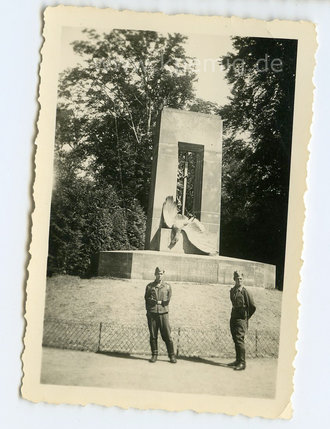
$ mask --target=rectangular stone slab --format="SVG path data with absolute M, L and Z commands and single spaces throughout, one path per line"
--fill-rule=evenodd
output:
M 239 259 L 220 256 L 208 256 L 155 251 L 145 251 L 104 251 L 99 253 L 98 257 L 97 276 L 110 276 L 122 278 L 153 280 L 155 267 L 159 265 L 165 268 L 166 272 L 166 279 L 170 281 L 182 281 L 204 283 L 234 284 L 233 277 L 233 271 L 238 270 L 243 271 L 246 285 L 267 288 L 275 288 L 275 266 L 268 264 L 246 260 Z

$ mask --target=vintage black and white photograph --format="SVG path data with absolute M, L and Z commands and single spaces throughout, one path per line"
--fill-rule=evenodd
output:
M 36 206 L 44 204 L 48 218 L 44 218 L 41 277 L 45 280 L 38 295 L 42 310 L 36 343 L 40 348 L 39 367 L 33 374 L 41 387 L 105 388 L 129 393 L 137 398 L 143 392 L 153 398 L 157 391 L 174 400 L 182 395 L 202 395 L 226 406 L 225 412 L 249 414 L 246 409 L 230 408 L 238 399 L 247 405 L 259 400 L 283 404 L 269 413 L 282 412 L 290 401 L 297 314 L 296 292 L 298 288 L 302 234 L 294 225 L 302 229 L 304 179 L 306 172 L 306 151 L 311 114 L 312 81 L 305 82 L 305 106 L 297 94 L 299 72 L 297 63 L 299 43 L 314 46 L 312 25 L 306 24 L 306 41 L 297 25 L 290 34 L 286 24 L 282 36 L 280 23 L 271 34 L 259 30 L 261 23 L 244 27 L 222 20 L 216 26 L 211 17 L 200 20 L 204 27 L 197 28 L 195 19 L 133 13 L 114 13 L 101 21 L 84 11 L 83 25 L 72 17 L 59 21 L 59 9 L 51 9 L 45 14 L 58 19 L 55 33 L 45 29 L 45 64 L 41 66 L 41 89 L 48 69 L 52 84 L 47 111 L 49 131 L 47 166 L 36 163 L 36 183 L 42 186 L 40 177 L 50 177 L 45 200 L 35 195 Z M 52 66 L 47 61 L 47 37 L 56 39 Z M 295 116 L 307 119 L 294 142 Z M 69 398 L 50 402 L 84 403 L 71 392 Z M 132 401 L 130 406 L 153 408 L 150 402 L 137 404 Z M 198 410 L 193 401 L 186 400 L 184 408 Z M 311 77 L 313 62 L 302 76 Z M 269 411 L 260 409 L 254 415 L 268 416 Z M 164 400 L 164 408 L 177 409 Z M 44 108 L 41 91 L 41 123 Z M 201 404 L 200 409 L 215 410 Z M 294 275 L 287 273 L 294 266 Z M 122 405 L 114 399 L 112 405 Z M 288 351 L 288 359 L 281 358 Z

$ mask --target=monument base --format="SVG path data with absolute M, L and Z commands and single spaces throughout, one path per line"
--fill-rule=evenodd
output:
M 97 271 L 97 276 L 107 276 L 123 278 L 153 280 L 155 267 L 162 266 L 166 271 L 166 279 L 170 281 L 209 283 L 215 283 L 233 285 L 233 271 L 238 270 L 244 271 L 245 285 L 256 286 L 266 288 L 275 288 L 275 266 L 269 264 L 221 256 L 211 256 L 197 255 L 156 251 L 142 250 L 140 251 L 103 251 L 98 254 Z

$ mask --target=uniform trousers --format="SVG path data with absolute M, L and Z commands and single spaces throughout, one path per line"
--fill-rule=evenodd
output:
M 157 342 L 158 336 L 158 331 L 160 330 L 161 337 L 165 343 L 167 348 L 168 354 L 170 356 L 174 355 L 174 348 L 172 339 L 171 334 L 171 329 L 169 323 L 169 316 L 167 312 L 162 314 L 158 313 L 154 313 L 148 312 L 147 315 L 148 325 L 150 336 L 150 343 L 152 354 L 157 355 L 158 353 L 158 346 Z
M 245 336 L 248 326 L 247 319 L 243 319 L 231 318 L 230 321 L 230 328 L 233 341 L 234 341 L 236 354 L 236 362 L 245 364 Z

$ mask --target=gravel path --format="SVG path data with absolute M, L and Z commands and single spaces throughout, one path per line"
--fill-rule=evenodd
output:
M 122 389 L 130 389 L 184 393 L 192 393 L 229 396 L 271 398 L 275 395 L 277 363 L 277 359 L 252 359 L 247 362 L 248 365 L 246 371 L 236 372 L 231 369 L 219 365 L 219 359 L 207 360 L 198 362 L 180 359 L 176 365 L 170 364 L 166 357 L 161 357 L 157 363 L 151 365 L 148 361 L 149 356 L 141 356 L 121 357 L 77 351 L 48 348 L 43 348 L 43 356 L 41 382 L 45 384 L 103 387 Z M 220 363 L 226 363 L 223 359 Z

